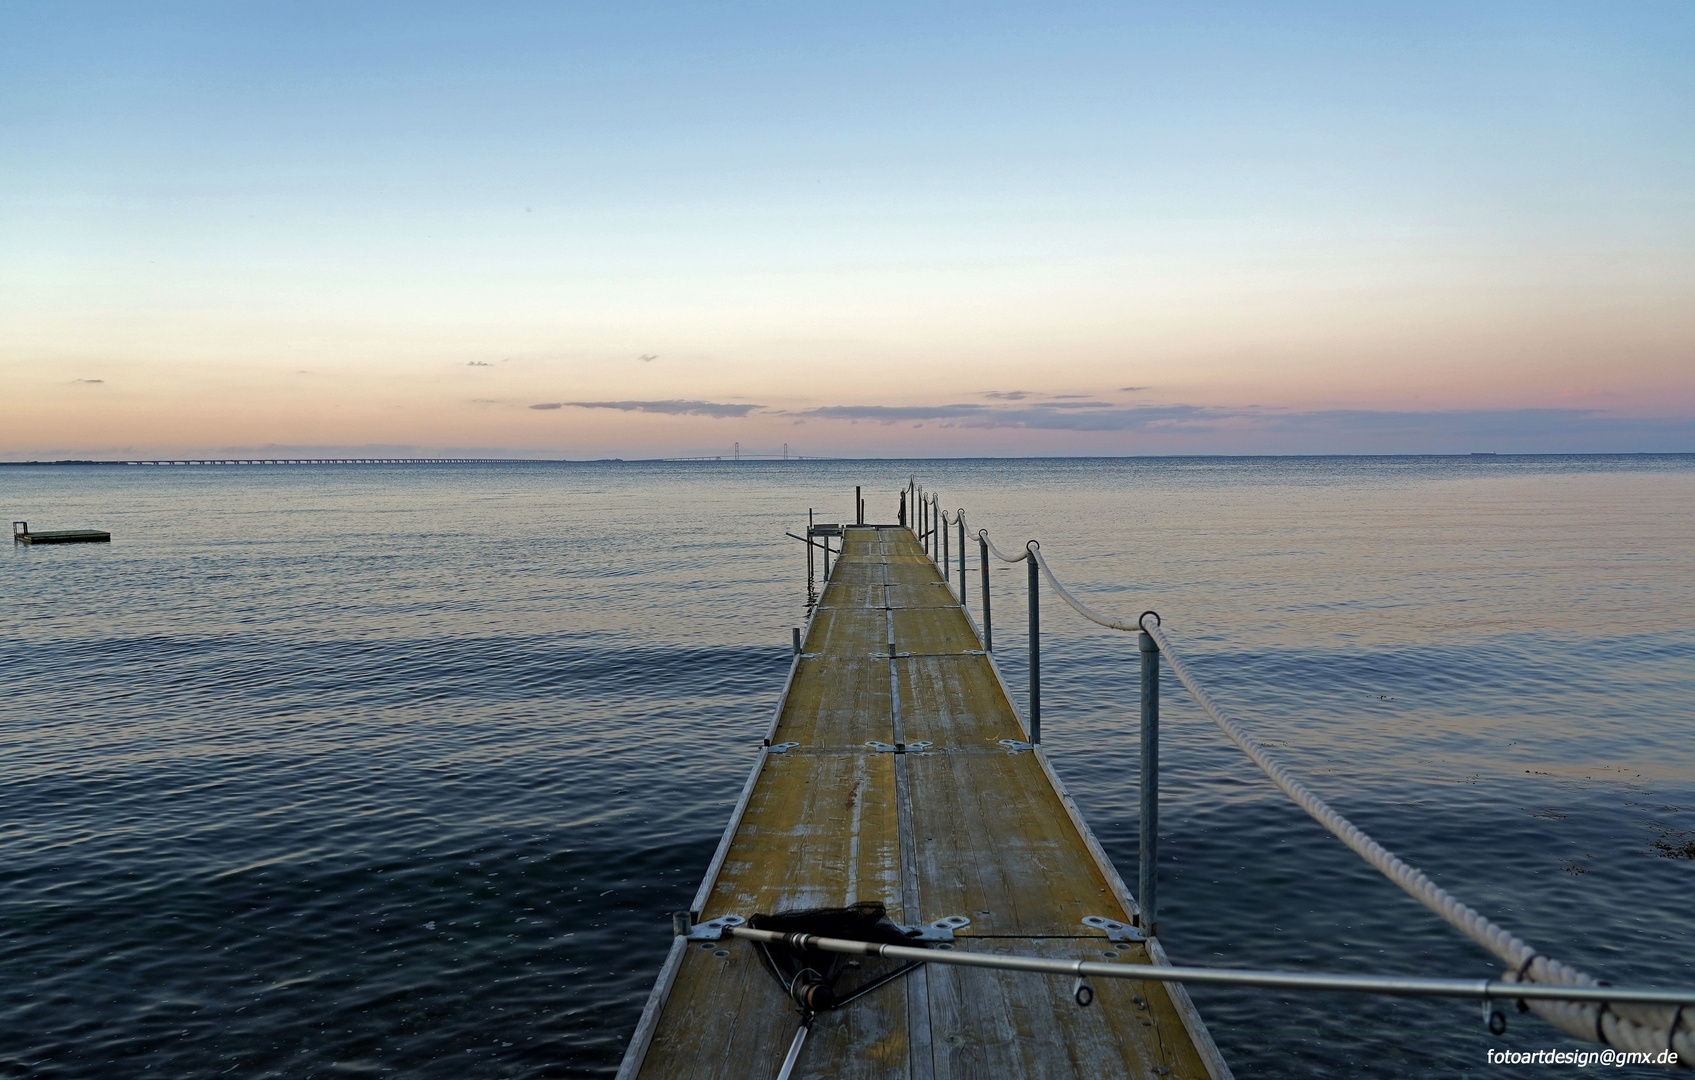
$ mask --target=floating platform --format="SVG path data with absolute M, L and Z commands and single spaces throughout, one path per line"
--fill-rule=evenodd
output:
M 56 544 L 102 542 L 109 542 L 111 537 L 109 532 L 96 530 L 63 530 L 40 532 L 33 532 L 29 530 L 27 522 L 17 521 L 13 523 L 15 542 L 30 544 Z
M 951 927 L 951 939 L 934 947 L 1137 965 L 1169 963 L 1157 940 L 1138 933 L 1136 904 L 1040 749 L 1032 747 L 969 614 L 905 527 L 848 525 L 767 738 L 689 916 L 690 922 L 878 901 L 901 927 Z M 818 1012 L 791 1076 L 923 1080 L 1144 1077 L 1153 1080 L 1227 1080 L 1231 1075 L 1182 985 L 1127 979 L 1097 979 L 1087 1008 L 1069 977 L 930 964 L 921 966 L 835 1011 Z M 749 940 L 701 941 L 678 935 L 619 1070 L 621 1080 L 775 1078 L 795 1037 L 801 1014 Z M 883 973 L 870 960 L 861 982 Z

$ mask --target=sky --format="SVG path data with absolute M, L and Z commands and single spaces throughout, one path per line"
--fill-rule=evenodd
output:
M 770 454 L 872 456 L 1695 451 L 1695 6 L 1678 3 L 828 5 L 16 2 L 0 6 L 0 459 L 304 454 L 626 457 Z

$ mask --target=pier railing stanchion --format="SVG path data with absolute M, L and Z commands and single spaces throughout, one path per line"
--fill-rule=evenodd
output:
M 983 621 L 983 644 L 986 652 L 992 652 L 992 626 L 991 617 L 989 559 L 988 544 L 984 536 L 979 534 L 981 569 Z
M 958 530 L 959 598 L 962 606 L 966 605 L 966 560 L 965 517 L 962 507 L 956 513 L 956 519 Z
M 949 541 L 945 514 L 941 514 L 940 519 L 942 527 L 940 531 L 941 547 L 941 555 L 939 568 L 942 572 L 945 584 L 948 577 L 949 551 L 948 553 Z
M 1040 694 L 1040 646 L 1039 567 L 1028 545 L 1025 559 L 1028 567 L 1028 602 L 1029 705 L 1028 714 L 1030 742 L 1034 745 L 1040 742 L 1041 705 Z
M 1140 804 L 1138 834 L 1138 899 L 1144 932 L 1152 937 L 1157 931 L 1157 864 L 1159 755 L 1158 746 L 1159 691 L 1159 651 L 1154 639 L 1144 631 L 1137 636 L 1141 659 L 1140 713 Z

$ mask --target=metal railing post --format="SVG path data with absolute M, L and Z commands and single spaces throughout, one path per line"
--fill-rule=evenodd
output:
M 939 494 L 933 494 L 931 498 L 932 503 L 930 517 L 931 539 L 930 556 L 934 561 L 939 550 L 938 525 L 940 519 L 939 502 Z
M 940 531 L 941 549 L 940 569 L 946 582 L 948 575 L 949 551 L 949 541 L 946 523 L 945 514 L 940 517 L 943 526 Z
M 1028 565 L 1029 705 L 1028 714 L 1030 742 L 1034 745 L 1040 743 L 1040 628 L 1039 605 L 1039 567 L 1032 553 L 1027 550 L 1026 561 Z
M 1138 838 L 1138 899 L 1144 932 L 1153 937 L 1157 929 L 1157 870 L 1159 761 L 1158 744 L 1159 690 L 1159 654 L 1157 645 L 1149 634 L 1142 632 L 1137 636 L 1141 658 L 1140 725 L 1140 804 Z
M 983 618 L 983 641 L 986 652 L 992 652 L 992 626 L 991 621 L 989 557 L 987 539 L 979 535 L 980 548 Z
M 964 515 L 962 509 L 957 513 L 959 578 L 960 582 L 959 591 L 959 597 L 962 607 L 966 604 L 966 558 L 965 523 Z
M 860 525 L 864 524 L 863 506 L 864 504 L 861 486 L 856 486 L 855 493 L 856 524 Z

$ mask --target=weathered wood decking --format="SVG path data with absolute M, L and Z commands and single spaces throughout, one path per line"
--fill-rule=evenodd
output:
M 881 900 L 896 921 L 913 926 L 956 914 L 971 919 L 953 947 L 1126 963 L 1164 962 L 1157 942 L 1118 947 L 1080 921 L 1089 915 L 1130 922 L 1134 905 L 1039 751 L 1010 751 L 999 742 L 1026 736 L 965 611 L 907 528 L 850 527 L 805 639 L 770 742 L 799 744 L 781 753 L 763 752 L 696 919 Z M 1070 979 L 929 965 L 837 1011 L 819 1014 L 795 1077 L 886 1078 L 1147 1077 L 1159 1080 L 1223 1080 L 1230 1075 L 1184 992 L 1160 983 L 1097 979 L 1093 1007 L 1078 1007 Z M 797 1025 L 797 1012 L 747 941 L 689 942 L 677 938 L 620 1075 L 647 1078 L 775 1077 Z M 877 752 L 866 743 L 931 743 L 922 753 Z

